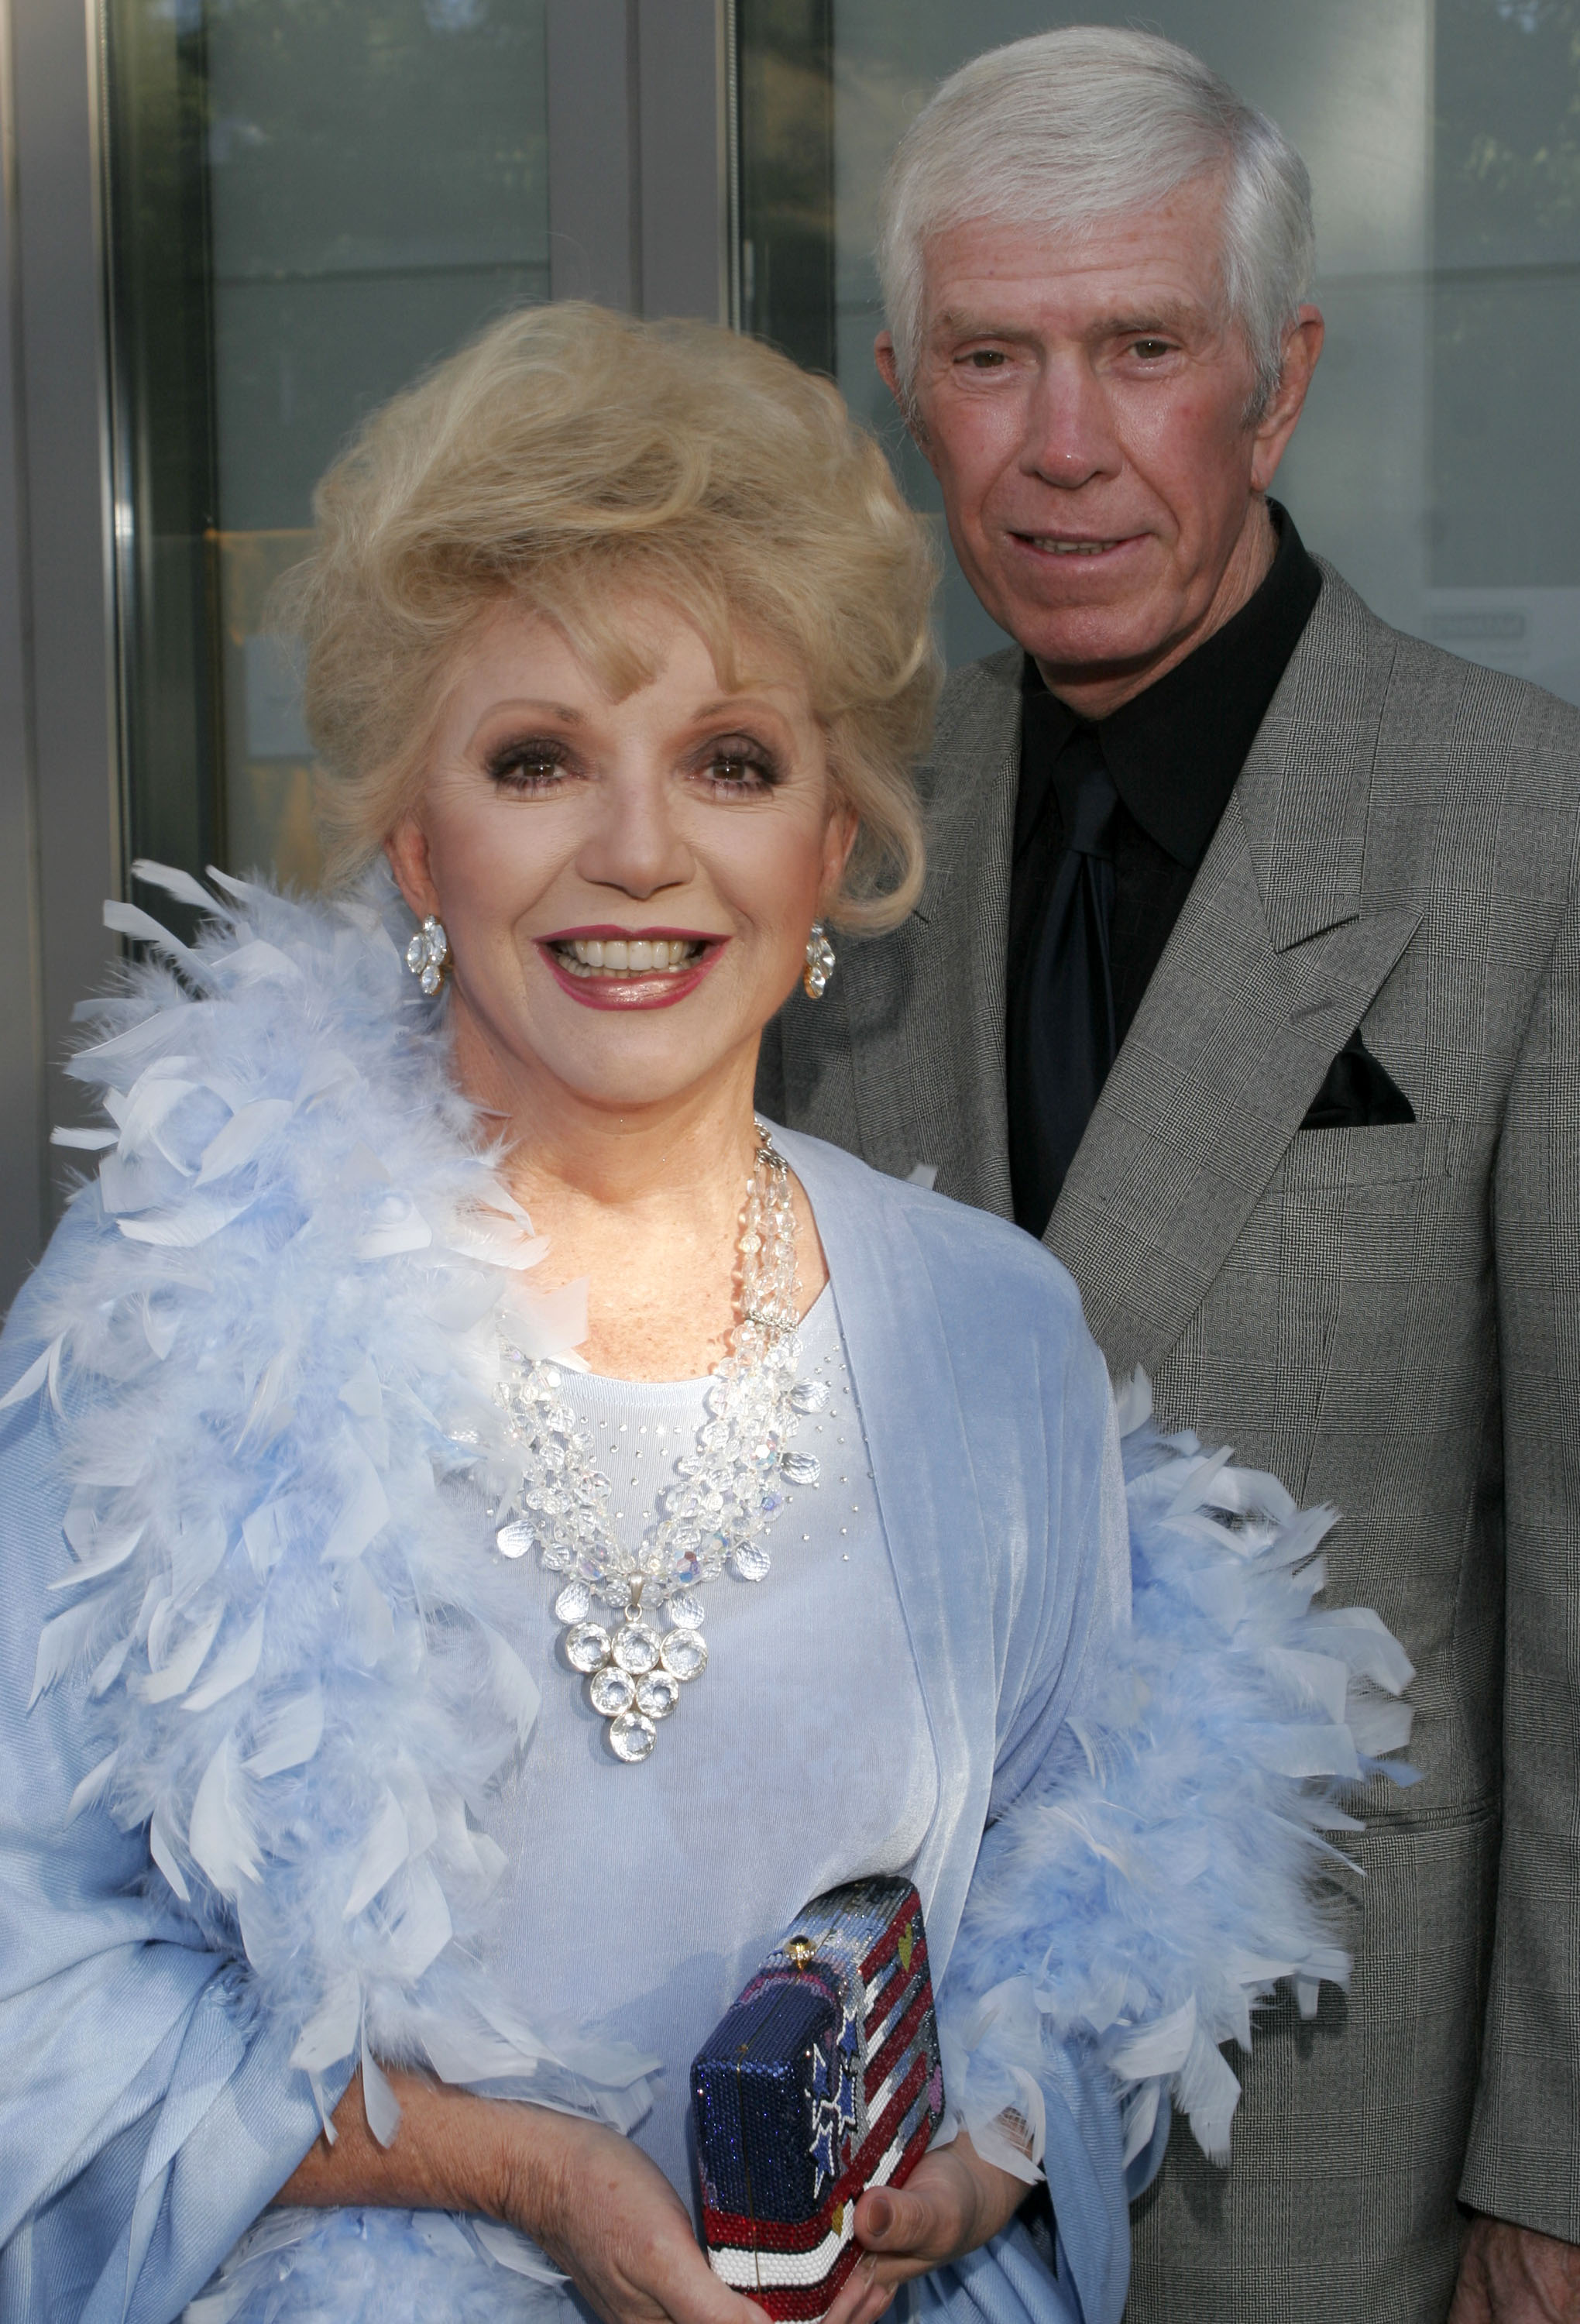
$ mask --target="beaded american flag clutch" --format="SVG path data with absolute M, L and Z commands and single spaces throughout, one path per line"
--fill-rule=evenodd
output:
M 813 1901 L 753 1977 L 693 2062 L 691 2082 L 703 2198 L 703 2232 L 714 2272 L 777 2319 L 806 2324 L 823 2316 L 859 2256 L 851 2218 L 858 2196 L 868 2186 L 902 2183 L 925 2153 L 943 2112 L 942 2080 L 924 1927 L 917 1891 L 902 1878 L 873 1878 L 844 1886 Z

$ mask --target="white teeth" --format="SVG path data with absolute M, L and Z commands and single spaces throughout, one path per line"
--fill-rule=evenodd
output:
M 646 938 L 568 939 L 556 943 L 555 948 L 562 965 L 577 974 L 666 971 L 691 964 L 701 951 L 701 945 L 682 939 Z
M 1117 545 L 1111 541 L 1069 541 L 1052 538 L 1033 537 L 1036 545 L 1044 551 L 1059 556 L 1089 556 L 1103 552 Z

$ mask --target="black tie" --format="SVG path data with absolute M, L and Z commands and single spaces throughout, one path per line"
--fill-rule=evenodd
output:
M 1116 1056 L 1117 1044 L 1110 951 L 1115 889 L 1110 832 L 1117 800 L 1096 729 L 1079 726 L 1066 742 L 1053 768 L 1053 784 L 1064 833 L 1064 853 L 1059 858 L 1019 991 L 1010 996 L 1011 1056 L 1024 1062 L 1009 1090 L 1012 1181 L 1016 1221 L 1040 1238 Z

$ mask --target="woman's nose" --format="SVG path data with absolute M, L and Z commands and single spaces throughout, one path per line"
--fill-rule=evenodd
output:
M 638 899 L 688 881 L 694 872 L 692 853 L 674 815 L 667 773 L 610 779 L 600 787 L 595 821 L 578 854 L 577 869 L 591 884 L 613 888 Z

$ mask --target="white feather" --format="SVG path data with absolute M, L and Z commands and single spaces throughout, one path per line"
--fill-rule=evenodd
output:
M 44 1692 L 58 1683 L 74 1665 L 85 1650 L 102 1611 L 97 1599 L 91 1596 L 47 1622 L 41 1632 L 29 1703 L 30 1710 Z
M 363 2012 L 362 1986 L 354 1972 L 344 1975 L 325 1997 L 301 2033 L 291 2052 L 291 2062 L 311 2072 L 323 2072 L 350 2054 L 359 2041 Z
M 234 1766 L 232 1740 L 228 1734 L 211 1757 L 198 1787 L 189 1824 L 188 1848 L 192 1857 L 221 1894 L 234 1898 L 242 1878 L 255 1882 L 259 1876 L 258 1846 L 241 1782 Z
M 66 1820 L 69 1824 L 104 1795 L 116 1766 L 119 1752 L 111 1749 L 75 1786 L 68 1807 Z
M 386 2148 L 393 2144 L 400 2125 L 401 2111 L 387 2080 L 370 2050 L 364 2030 L 362 2044 L 362 2097 L 369 2126 L 378 2143 Z
M 260 1664 L 264 1634 L 264 1617 L 262 1610 L 217 1657 L 205 1681 L 188 1693 L 182 1707 L 189 1714 L 204 1711 L 252 1679 Z
M 99 1152 L 118 1143 L 118 1132 L 115 1128 L 106 1129 L 96 1128 L 87 1129 L 57 1126 L 51 1130 L 50 1142 L 56 1147 Z
M 290 1100 L 267 1098 L 240 1107 L 204 1150 L 195 1185 L 199 1187 L 236 1171 L 253 1160 L 264 1145 L 289 1121 L 295 1108 Z
M 150 1825 L 150 1849 L 153 1861 L 163 1875 L 177 1897 L 183 1903 L 190 1903 L 190 1891 L 176 1856 L 174 1846 L 159 1813 L 154 1813 Z
M 345 1498 L 320 1552 L 324 1562 L 331 1564 L 357 1559 L 388 1523 L 391 1513 L 383 1482 L 367 1452 L 347 1434 L 343 1436 Z
M 218 910 L 215 897 L 191 875 L 181 870 L 148 859 L 134 859 L 131 867 L 133 876 L 141 882 L 156 887 L 177 899 L 209 915 Z
M 247 1773 L 257 1780 L 267 1778 L 308 1762 L 317 1750 L 324 1732 L 324 1702 L 321 1691 L 315 1687 L 311 1692 L 289 1700 L 255 1729 L 253 1751 L 243 1763 Z
M 34 1360 L 0 1399 L 0 1410 L 21 1404 L 34 1395 L 43 1385 L 49 1374 L 58 1342 L 51 1343 Z
M 382 1789 L 379 1809 L 357 1861 L 351 1889 L 344 1907 L 344 1917 L 349 1921 L 359 1914 L 407 1860 L 411 1848 L 404 1815 L 395 1794 L 387 1786 Z
M 89 1581 L 96 1581 L 123 1564 L 134 1552 L 146 1527 L 146 1519 L 133 1525 L 99 1532 L 91 1548 L 74 1571 L 50 1582 L 51 1592 Z
M 213 1644 L 224 1616 L 224 1606 L 216 1606 L 200 1618 L 189 1629 L 179 1646 L 170 1650 L 159 1665 L 138 1683 L 137 1691 L 144 1702 L 152 1704 L 179 1700 L 190 1686 Z M 170 1617 L 167 1617 L 165 1626 L 168 1630 Z

